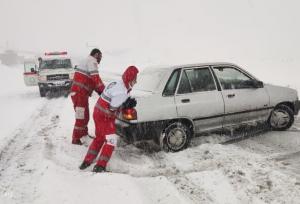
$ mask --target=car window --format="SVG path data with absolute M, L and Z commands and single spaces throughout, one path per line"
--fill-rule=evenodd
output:
M 176 90 L 177 85 L 179 76 L 180 74 L 180 69 L 176 70 L 175 70 L 170 77 L 167 83 L 163 92 L 163 95 L 166 96 L 170 96 L 174 95 L 174 94 Z
M 192 91 L 189 80 L 187 76 L 186 70 L 185 69 L 182 73 L 182 74 L 178 90 L 178 92 L 176 93 L 180 94 L 191 93 Z
M 36 71 L 36 67 L 35 63 L 31 63 L 27 62 L 25 63 L 24 64 L 24 70 L 25 72 L 29 72 Z
M 210 68 L 196 68 L 194 69 L 186 70 L 187 76 L 191 83 L 193 93 L 194 92 L 198 92 L 207 91 L 216 90 L 216 87 L 211 73 L 209 69 Z
M 207 91 L 216 90 L 216 87 L 211 73 L 209 69 L 210 68 L 197 68 L 193 69 L 188 69 L 184 70 L 179 87 L 178 93 L 180 94 L 194 92 L 200 92 Z
M 252 79 L 248 76 L 240 71 L 234 68 L 230 67 L 216 67 L 215 66 L 214 71 L 220 82 L 222 87 L 224 90 L 233 89 L 237 89 L 250 88 L 249 83 Z

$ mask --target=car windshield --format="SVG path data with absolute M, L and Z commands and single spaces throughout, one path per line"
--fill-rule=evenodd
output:
M 137 82 L 135 86 L 134 85 L 134 89 L 139 90 L 148 91 L 152 92 L 156 90 L 162 80 L 162 77 L 165 75 L 166 71 L 164 70 L 150 70 L 152 71 L 143 72 L 137 76 Z
M 50 60 L 43 60 L 40 65 L 40 69 L 49 69 L 66 68 L 72 68 L 71 61 L 70 59 L 52 59 Z

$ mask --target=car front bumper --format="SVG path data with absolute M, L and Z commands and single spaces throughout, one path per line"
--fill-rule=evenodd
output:
M 61 81 L 45 82 L 40 82 L 38 83 L 39 87 L 45 89 L 45 90 L 60 89 L 68 90 L 70 89 L 72 85 L 72 81 L 70 80 L 66 81 Z

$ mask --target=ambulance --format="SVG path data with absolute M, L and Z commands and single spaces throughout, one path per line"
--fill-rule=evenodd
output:
M 27 86 L 32 86 L 37 85 L 39 88 L 40 96 L 45 98 L 47 92 L 58 91 L 65 91 L 68 93 L 71 87 L 74 74 L 74 69 L 72 66 L 71 59 L 66 52 L 45 52 L 44 56 L 40 57 L 34 62 L 33 60 L 29 60 L 24 62 L 24 81 Z

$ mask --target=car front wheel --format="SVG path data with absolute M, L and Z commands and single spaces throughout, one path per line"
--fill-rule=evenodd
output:
M 43 88 L 39 87 L 40 96 L 43 97 L 47 96 L 46 95 L 46 90 Z
M 174 122 L 176 123 L 171 123 L 165 130 L 161 139 L 161 145 L 163 150 L 166 151 L 176 152 L 180 151 L 184 149 L 189 145 L 192 133 L 191 132 L 190 128 L 186 125 L 180 122 Z
M 272 111 L 269 119 L 269 123 L 270 127 L 274 130 L 282 131 L 287 129 L 290 128 L 294 121 L 294 117 L 293 112 L 290 107 L 289 107 L 285 105 L 279 105 Z

